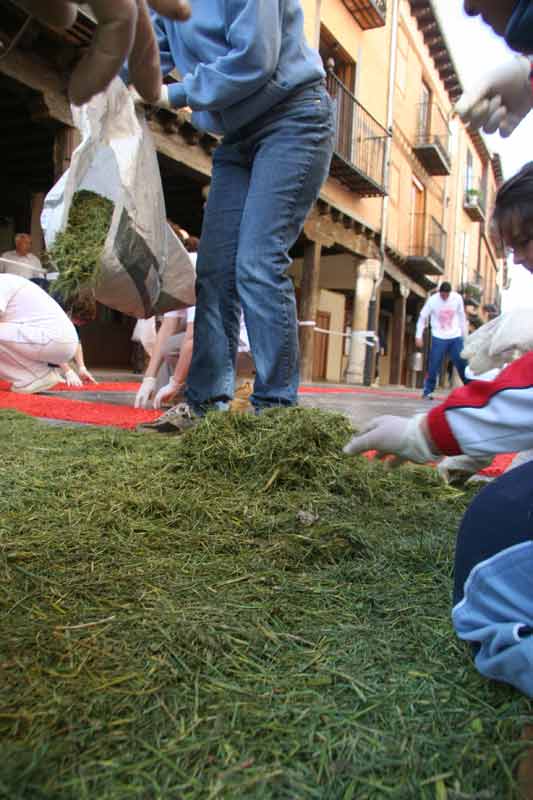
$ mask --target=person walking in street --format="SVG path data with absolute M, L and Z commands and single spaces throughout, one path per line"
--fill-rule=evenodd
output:
M 423 346 L 423 334 L 429 320 L 431 328 L 431 343 L 428 369 L 423 388 L 423 399 L 432 400 L 438 376 L 444 360 L 447 355 L 456 368 L 463 383 L 466 383 L 465 370 L 467 363 L 460 355 L 463 348 L 464 338 L 467 333 L 467 322 L 463 300 L 460 294 L 453 291 L 449 282 L 445 281 L 440 286 L 438 292 L 429 297 L 422 309 L 417 322 L 415 344 L 421 350 Z
M 272 3 L 267 0 L 228 0 L 215 4 L 208 0 L 196 0 L 191 20 L 181 25 L 157 15 L 153 16 L 164 75 L 176 68 L 183 80 L 163 87 L 159 107 L 191 107 L 195 126 L 223 136 L 214 154 L 212 180 L 204 216 L 197 266 L 197 294 L 194 348 L 185 394 L 187 402 L 164 414 L 163 425 L 172 419 L 178 434 L 210 409 L 226 410 L 233 395 L 241 306 L 243 310 L 257 375 L 251 400 L 255 410 L 296 405 L 299 380 L 298 334 L 294 288 L 287 271 L 291 262 L 289 253 L 328 174 L 334 143 L 333 103 L 325 87 L 325 74 L 319 54 L 305 43 L 302 6 L 299 0 Z

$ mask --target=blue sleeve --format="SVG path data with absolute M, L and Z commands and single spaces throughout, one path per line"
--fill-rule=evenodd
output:
M 163 77 L 167 75 L 176 67 L 171 53 L 171 50 L 164 24 L 159 15 L 150 10 L 150 14 L 160 53 L 161 70 Z
M 193 72 L 183 77 L 183 89 L 187 104 L 194 110 L 223 110 L 250 96 L 263 87 L 273 75 L 278 65 L 281 43 L 281 23 L 278 3 L 271 0 L 231 0 L 228 4 L 227 17 L 229 21 L 226 34 L 229 45 L 228 52 L 211 63 L 199 63 Z

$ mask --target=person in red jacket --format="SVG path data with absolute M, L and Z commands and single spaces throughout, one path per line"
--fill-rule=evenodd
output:
M 487 677 L 509 683 L 533 698 L 533 461 L 508 472 L 482 490 L 476 497 L 463 518 L 457 539 L 452 620 L 457 634 L 473 645 L 476 667 Z M 371 421 L 365 430 L 353 437 L 343 450 L 350 455 L 376 449 L 381 457 L 392 455 L 396 460 L 422 463 L 435 460 L 444 455 L 466 455 L 474 458 L 533 449 L 533 307 L 511 311 L 488 323 L 469 337 L 463 352 L 480 373 L 485 368 L 502 366 L 518 350 L 524 354 L 503 369 L 493 381 L 476 380 L 451 392 L 446 400 L 426 413 L 409 418 L 382 416 Z M 516 261 L 533 271 L 533 166 L 532 162 L 503 185 L 497 193 L 493 225 L 507 247 L 514 251 Z

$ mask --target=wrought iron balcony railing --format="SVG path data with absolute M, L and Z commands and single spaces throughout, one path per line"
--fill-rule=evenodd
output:
M 446 117 L 436 103 L 429 101 L 420 104 L 418 108 L 418 119 L 414 150 L 419 160 L 430 175 L 439 176 L 449 175 L 451 171 L 450 138 L 450 131 Z
M 336 137 L 334 154 L 331 167 L 331 175 L 362 196 L 382 196 L 386 195 L 385 178 L 386 141 L 390 135 L 384 127 L 364 108 L 338 78 L 330 70 L 327 77 L 328 90 L 335 101 L 336 109 Z
M 447 234 L 443 227 L 433 216 L 422 213 L 413 213 L 411 221 L 411 242 L 407 256 L 407 266 L 417 275 L 439 275 L 444 272 L 447 246 Z

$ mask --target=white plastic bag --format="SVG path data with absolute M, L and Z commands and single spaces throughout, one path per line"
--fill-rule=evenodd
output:
M 66 228 L 73 195 L 80 190 L 87 190 L 106 197 L 114 203 L 113 217 L 100 260 L 98 279 L 95 288 L 96 299 L 103 304 L 137 318 L 148 318 L 152 315 L 195 304 L 195 271 L 187 252 L 166 221 L 165 205 L 155 147 L 146 120 L 136 109 L 129 92 L 121 80 L 117 77 L 105 92 L 98 95 L 81 108 L 72 106 L 73 119 L 81 134 L 83 140 L 73 153 L 70 166 L 46 197 L 41 219 L 47 247 L 51 247 L 57 234 Z

